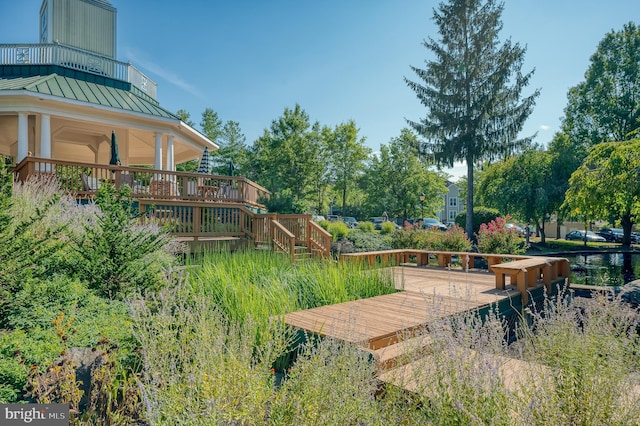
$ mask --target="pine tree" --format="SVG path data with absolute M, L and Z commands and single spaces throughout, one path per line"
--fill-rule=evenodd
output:
M 516 137 L 533 108 L 539 90 L 522 100 L 521 92 L 528 84 L 534 71 L 524 74 L 521 70 L 526 49 L 508 39 L 499 46 L 498 34 L 502 28 L 501 16 L 504 6 L 493 0 L 449 0 L 449 3 L 441 3 L 438 10 L 434 9 L 433 18 L 439 28 L 440 40 L 429 38 L 422 44 L 434 54 L 434 60 L 426 60 L 426 69 L 411 67 L 420 79 L 420 83 L 404 79 L 428 111 L 422 120 L 408 122 L 424 140 L 420 147 L 423 154 L 427 154 L 440 166 L 453 166 L 455 161 L 466 161 L 467 169 L 466 231 L 471 237 L 473 228 L 473 178 L 474 166 L 484 161 L 490 161 L 496 158 L 506 158 L 530 144 L 532 137 L 517 140 Z

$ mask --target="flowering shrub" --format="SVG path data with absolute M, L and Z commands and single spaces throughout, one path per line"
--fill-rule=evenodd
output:
M 479 252 L 484 253 L 509 254 L 523 254 L 526 250 L 524 241 L 517 233 L 516 229 L 509 229 L 504 226 L 509 219 L 509 215 L 505 218 L 498 217 L 486 224 L 481 224 L 479 231 L 476 235 L 477 237 L 477 245 Z

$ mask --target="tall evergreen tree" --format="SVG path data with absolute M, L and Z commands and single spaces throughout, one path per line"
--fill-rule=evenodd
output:
M 474 167 L 479 163 L 497 158 L 505 158 L 528 146 L 532 138 L 515 139 L 533 108 L 539 89 L 526 98 L 521 98 L 521 92 L 528 84 L 533 72 L 523 74 L 521 70 L 526 49 L 508 39 L 500 46 L 498 36 L 502 27 L 501 16 L 504 5 L 493 0 L 449 0 L 433 12 L 433 18 L 439 28 L 440 40 L 429 38 L 423 42 L 424 46 L 434 54 L 435 59 L 426 61 L 426 69 L 411 67 L 420 79 L 420 83 L 404 79 L 427 109 L 427 115 L 419 121 L 407 121 L 425 140 L 421 145 L 421 150 L 433 158 L 438 165 L 453 166 L 454 161 L 466 161 L 467 167 L 466 231 L 471 236 L 473 231 L 473 197 Z

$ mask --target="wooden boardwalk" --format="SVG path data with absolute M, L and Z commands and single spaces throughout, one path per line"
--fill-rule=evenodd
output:
M 396 288 L 405 290 L 397 293 L 285 314 L 285 323 L 309 332 L 357 344 L 372 350 L 378 350 L 422 331 L 430 321 L 482 308 L 521 295 L 516 289 L 509 286 L 504 290 L 495 289 L 495 276 L 488 272 L 468 272 L 435 268 L 403 266 L 387 269 L 392 272 Z

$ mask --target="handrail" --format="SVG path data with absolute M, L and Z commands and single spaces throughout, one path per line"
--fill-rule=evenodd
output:
M 247 204 L 259 208 L 265 208 L 259 201 L 270 196 L 270 191 L 242 176 L 226 176 L 150 169 L 146 168 L 84 163 L 31 157 L 27 157 L 14 168 L 19 180 L 24 181 L 31 176 L 44 174 L 55 176 L 61 189 L 81 196 L 90 198 L 96 195 L 100 185 L 105 182 L 113 183 L 118 187 L 125 184 L 131 186 L 135 199 L 178 200 L 210 202 L 234 202 Z
M 45 43 L 41 44 L 0 44 L 0 65 L 54 65 L 128 82 L 135 86 L 153 99 L 157 99 L 157 84 L 143 73 L 129 63 L 124 62 L 99 54 L 59 43 Z
M 309 238 L 309 247 L 312 253 L 315 251 L 319 251 L 324 257 L 330 257 L 330 246 L 332 237 L 330 233 L 313 221 L 308 221 L 309 230 L 308 234 Z
M 273 231 L 273 242 L 275 246 L 284 252 L 290 254 L 292 262 L 295 262 L 295 235 L 288 230 L 280 223 L 276 220 L 272 219 L 271 223 Z

